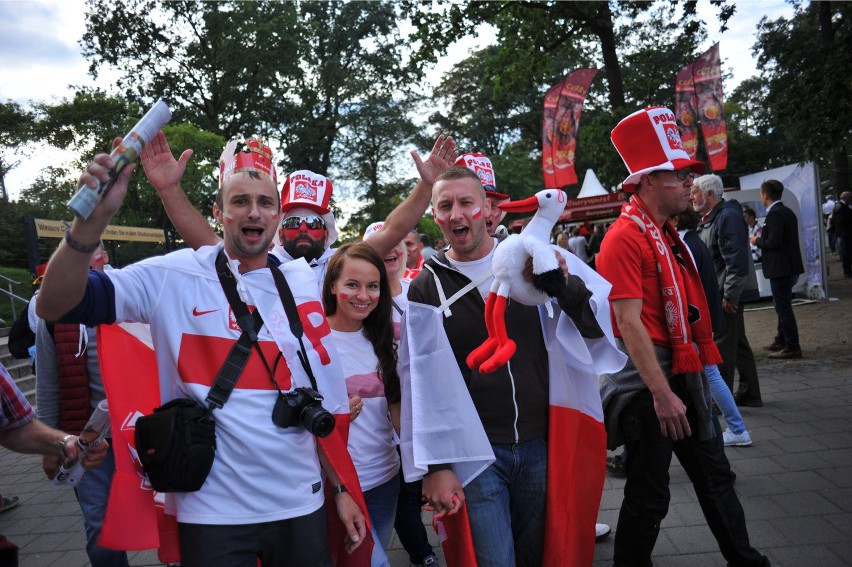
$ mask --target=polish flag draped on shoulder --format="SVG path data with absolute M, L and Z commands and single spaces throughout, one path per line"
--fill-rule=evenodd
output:
M 617 349 L 613 336 L 608 299 L 610 284 L 572 254 L 564 252 L 569 272 L 581 277 L 592 294 L 590 304 L 605 337 L 598 339 L 583 338 L 570 317 L 562 313 L 554 300 L 552 317 L 544 305 L 539 307 L 550 372 L 547 503 L 544 565 L 591 566 L 594 557 L 595 525 L 605 476 L 606 438 L 599 389 L 599 375 L 619 371 L 624 365 L 627 357 Z M 399 350 L 400 372 L 402 381 L 401 448 L 405 477 L 408 482 L 420 478 L 427 472 L 429 464 L 449 463 L 464 487 L 494 461 L 493 452 L 469 394 L 444 330 L 442 313 L 437 307 L 411 302 L 404 318 Z M 465 517 L 446 516 L 437 528 L 450 567 L 473 566 L 472 541 Z

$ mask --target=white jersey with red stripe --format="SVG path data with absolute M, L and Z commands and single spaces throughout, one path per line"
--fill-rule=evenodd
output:
M 323 504 L 322 477 L 314 436 L 301 427 L 279 428 L 270 419 L 278 394 L 257 352 L 253 353 L 225 407 L 214 411 L 218 447 L 213 467 L 202 489 L 194 493 L 172 494 L 179 522 L 210 524 L 244 524 L 274 521 L 302 516 L 317 510 Z M 222 243 L 195 251 L 183 250 L 107 273 L 115 287 L 116 321 L 150 322 L 153 345 L 156 352 L 162 403 L 178 397 L 190 397 L 205 405 L 205 399 L 219 369 L 240 333 L 215 271 L 215 260 Z M 337 354 L 329 338 L 330 330 L 322 309 L 314 273 L 302 259 L 280 265 L 292 290 L 304 327 L 303 341 L 327 411 L 348 414 L 348 404 Z M 265 323 L 258 336 L 269 366 L 275 367 L 275 380 L 282 391 L 312 386 L 297 356 L 299 345 L 291 331 L 269 268 L 236 275 L 238 291 L 245 302 L 259 310 Z M 232 260 L 232 272 L 236 272 L 236 262 Z M 275 366 L 279 352 L 284 356 Z

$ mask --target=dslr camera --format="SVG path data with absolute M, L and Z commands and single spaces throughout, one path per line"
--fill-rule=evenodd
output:
M 313 388 L 301 387 L 285 394 L 280 394 L 273 409 L 272 420 L 277 426 L 284 428 L 301 426 L 314 435 L 321 438 L 328 436 L 333 430 L 335 426 L 335 419 L 333 415 L 322 407 L 321 403 L 324 398 Z

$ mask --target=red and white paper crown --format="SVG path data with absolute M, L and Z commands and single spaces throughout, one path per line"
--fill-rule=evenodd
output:
M 611 133 L 611 141 L 620 155 L 630 174 L 622 183 L 623 190 L 633 193 L 641 176 L 656 170 L 667 170 L 672 171 L 689 167 L 698 174 L 704 174 L 705 164 L 700 161 L 690 159 L 684 148 L 678 129 L 674 112 L 665 107 L 657 106 L 638 111 L 621 120 Z
M 465 153 L 457 158 L 454 165 L 465 167 L 475 172 L 478 176 L 488 196 L 495 197 L 498 201 L 509 200 L 509 195 L 496 192 L 496 182 L 492 163 L 489 158 L 482 154 L 478 153 Z
M 254 171 L 268 177 L 277 185 L 277 178 L 276 169 L 272 162 L 272 151 L 265 143 L 261 136 L 248 138 L 246 142 L 246 150 L 236 152 L 237 140 L 232 140 L 227 143 L 219 160 L 219 185 L 220 189 L 228 178 L 241 171 Z
M 283 214 L 294 207 L 306 207 L 322 215 L 330 212 L 329 204 L 333 189 L 332 181 L 325 176 L 306 170 L 301 170 L 291 173 L 286 179 L 281 190 L 281 207 Z

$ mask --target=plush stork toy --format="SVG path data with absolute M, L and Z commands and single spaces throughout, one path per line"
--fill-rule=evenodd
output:
M 492 261 L 493 283 L 486 301 L 485 316 L 488 338 L 467 356 L 466 363 L 471 369 L 478 368 L 481 374 L 491 373 L 508 362 L 515 352 L 517 344 L 508 337 L 505 321 L 505 311 L 509 297 L 525 305 L 539 305 L 547 303 L 551 297 L 565 289 L 565 280 L 554 251 L 555 247 L 549 243 L 551 231 L 565 207 L 567 198 L 565 193 L 556 189 L 546 189 L 527 199 L 499 204 L 500 209 L 509 212 L 537 212 L 520 234 L 510 235 L 496 248 Z M 523 272 L 530 257 L 532 260 L 533 283 L 524 280 Z

